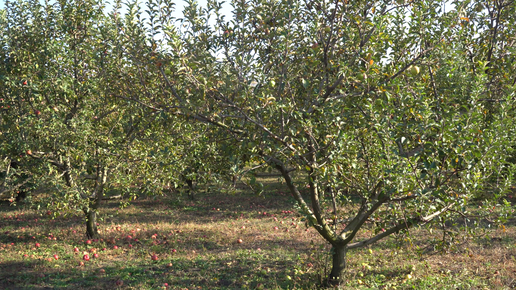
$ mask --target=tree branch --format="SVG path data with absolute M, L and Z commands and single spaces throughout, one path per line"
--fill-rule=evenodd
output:
M 350 244 L 347 247 L 347 249 L 354 249 L 366 246 L 374 243 L 390 235 L 395 232 L 412 227 L 418 224 L 424 224 L 430 222 L 434 218 L 445 212 L 450 209 L 453 205 L 453 203 L 436 212 L 425 217 L 415 218 L 412 219 L 399 221 L 399 222 L 396 226 L 369 239 L 362 241 Z

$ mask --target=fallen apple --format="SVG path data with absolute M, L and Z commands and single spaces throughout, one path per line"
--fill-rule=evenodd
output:
M 86 253 L 83 257 L 83 260 L 88 261 L 90 260 L 90 256 L 87 254 Z

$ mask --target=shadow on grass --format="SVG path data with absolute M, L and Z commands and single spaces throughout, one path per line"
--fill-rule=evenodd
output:
M 258 288 L 263 286 L 267 289 L 282 288 L 310 288 L 310 273 L 294 273 L 294 265 L 299 264 L 299 252 L 306 252 L 310 247 L 310 239 L 302 239 L 308 234 L 302 226 L 295 227 L 289 223 L 279 224 L 276 233 L 272 226 L 273 216 L 285 221 L 299 218 L 295 213 L 283 211 L 292 208 L 292 199 L 285 193 L 278 191 L 267 193 L 267 197 L 238 193 L 233 195 L 213 194 L 199 194 L 196 201 L 167 196 L 156 199 L 150 198 L 138 199 L 125 209 L 119 209 L 119 201 L 106 201 L 99 215 L 105 219 L 100 222 L 102 240 L 85 245 L 83 217 L 80 213 L 75 216 L 53 218 L 45 212 L 36 212 L 22 205 L 16 207 L 0 204 L 0 258 L 5 257 L 0 265 L 0 289 L 112 289 L 116 288 L 149 289 L 159 289 L 165 282 L 177 289 L 199 286 L 203 289 L 225 289 Z M 81 252 L 86 250 L 107 248 L 106 252 L 99 252 L 99 258 L 78 266 L 83 254 L 73 253 L 73 247 L 79 247 Z M 267 230 L 255 228 L 247 219 L 267 222 Z M 151 261 L 150 256 L 153 252 L 159 256 L 159 261 Z M 59 254 L 59 261 L 52 258 L 54 253 Z M 237 237 L 246 242 L 237 243 Z M 122 281 L 124 285 L 117 285 L 116 281 Z M 119 250 L 112 250 L 116 244 Z M 100 268 L 104 269 L 104 274 L 99 272 Z M 141 232 L 133 230 L 141 227 Z M 12 253 L 13 257 L 5 256 Z
M 111 266 L 102 267 L 97 264 L 93 264 L 80 267 L 68 267 L 56 261 L 51 262 L 43 261 L 11 262 L 2 263 L 0 267 L 0 289 L 54 289 L 58 288 L 67 289 L 162 289 L 165 284 L 171 285 L 173 289 L 236 289 L 249 288 L 254 289 L 263 285 L 268 285 L 285 289 L 295 287 L 297 282 L 287 278 L 292 274 L 290 267 L 291 261 L 271 261 L 275 270 L 269 272 L 263 262 L 263 255 L 241 252 L 236 257 L 223 259 L 204 258 L 200 256 L 193 259 L 173 258 L 151 263 L 142 263 L 127 261 L 121 261 Z M 299 281 L 304 277 L 298 276 Z
M 7 258 L 0 262 L 0 289 L 51 289 L 55 288 L 98 289 L 128 288 L 135 289 L 158 289 L 167 283 L 174 289 L 202 287 L 202 289 L 283 288 L 311 289 L 317 280 L 313 269 L 306 266 L 311 261 L 312 241 L 319 247 L 322 240 L 314 230 L 306 231 L 299 215 L 286 210 L 292 209 L 294 202 L 282 186 L 265 185 L 269 187 L 262 197 L 244 192 L 231 195 L 218 193 L 198 194 L 196 202 L 176 195 L 153 198 L 140 198 L 124 209 L 119 208 L 120 201 L 105 201 L 99 215 L 103 218 L 100 222 L 102 240 L 85 245 L 83 218 L 81 214 L 53 219 L 44 213 L 40 214 L 21 207 L 0 206 L 0 258 L 6 253 L 21 256 L 26 253 L 34 253 L 36 258 Z M 79 266 L 82 256 L 73 253 L 73 247 L 80 247 L 80 251 L 107 248 L 98 258 Z M 396 240 L 389 238 L 371 247 L 377 252 L 395 250 L 403 245 Z M 402 269 L 377 271 L 373 274 L 377 276 L 398 277 L 408 273 Z M 432 236 L 422 230 L 417 230 L 412 238 L 428 241 Z M 362 256 L 353 263 L 354 273 L 360 270 Z M 52 260 L 53 251 L 58 251 L 60 260 Z M 152 254 L 157 254 L 159 260 L 153 262 L 150 258 Z M 35 249 L 35 241 L 41 242 L 41 248 Z M 328 249 L 319 248 L 327 256 Z M 255 225 L 247 220 L 255 220 Z M 115 245 L 120 249 L 114 250 Z

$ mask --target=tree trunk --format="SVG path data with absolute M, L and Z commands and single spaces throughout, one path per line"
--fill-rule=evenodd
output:
M 190 200 L 195 200 L 195 196 L 193 180 L 188 178 L 185 179 L 185 180 L 187 184 L 187 194 Z
M 97 212 L 99 208 L 104 195 L 104 185 L 106 184 L 107 176 L 107 169 L 97 164 L 97 174 L 94 191 L 93 197 L 90 198 L 88 208 L 83 209 L 86 216 L 87 236 L 90 239 L 99 237 L 97 226 Z
M 89 208 L 91 209 L 85 210 L 86 219 L 87 233 L 86 232 L 88 239 L 98 238 L 97 237 L 99 236 L 97 226 L 97 214 L 96 210 Z
M 329 286 L 333 286 L 341 284 L 343 279 L 342 278 L 343 273 L 346 266 L 346 262 L 345 258 L 346 258 L 347 249 L 345 245 L 343 246 L 334 246 L 332 249 L 332 269 L 327 282 Z

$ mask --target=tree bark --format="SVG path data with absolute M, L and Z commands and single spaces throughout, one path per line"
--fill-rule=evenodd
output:
M 90 239 L 99 237 L 97 226 L 97 212 L 100 206 L 104 193 L 104 186 L 107 180 L 107 169 L 97 164 L 97 174 L 93 196 L 90 198 L 88 207 L 83 210 L 86 216 L 87 236 Z
M 342 277 L 344 270 L 346 266 L 346 260 L 345 260 L 347 252 L 347 247 L 344 245 L 341 245 L 332 247 L 332 269 L 329 275 L 327 282 L 328 286 L 335 286 L 341 284 L 343 280 Z
M 86 224 L 87 230 L 86 234 L 89 240 L 90 239 L 97 238 L 99 235 L 97 225 L 97 213 L 95 209 L 90 208 L 84 211 L 86 216 Z
M 185 178 L 185 179 L 187 186 L 187 194 L 190 200 L 195 200 L 195 194 L 194 189 L 193 180 L 189 178 Z

